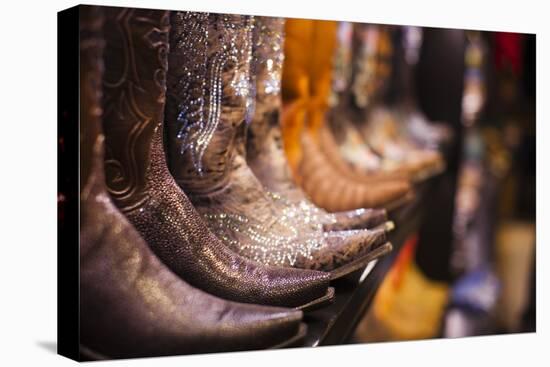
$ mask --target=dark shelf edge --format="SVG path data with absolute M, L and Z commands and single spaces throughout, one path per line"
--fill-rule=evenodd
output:
M 334 285 L 336 292 L 336 299 L 333 304 L 322 309 L 307 314 L 305 319 L 309 329 L 303 346 L 322 346 L 346 344 L 352 335 L 358 323 L 370 307 L 380 285 L 393 264 L 406 241 L 410 236 L 418 231 L 424 214 L 423 201 L 433 179 L 430 179 L 416 187 L 417 195 L 413 202 L 390 214 L 390 218 L 396 222 L 396 229 L 388 237 L 394 248 L 391 253 L 379 259 L 365 279 L 361 282 L 359 281 L 364 269 L 353 274 L 342 280 L 336 281 Z

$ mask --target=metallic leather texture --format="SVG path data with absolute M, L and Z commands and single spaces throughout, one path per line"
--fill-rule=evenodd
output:
M 86 167 L 82 172 L 80 234 L 80 349 L 108 358 L 146 357 L 177 354 L 257 349 L 278 345 L 295 336 L 304 327 L 300 323 L 302 312 L 280 308 L 235 303 L 212 296 L 190 286 L 175 275 L 158 260 L 138 233 L 113 204 L 106 189 L 103 171 L 103 136 L 101 132 L 101 76 L 103 68 L 101 57 L 104 42 L 101 38 L 102 7 L 81 6 L 80 11 L 80 99 L 81 167 Z M 153 22 L 161 12 L 151 13 L 141 10 L 132 15 Z M 107 13 L 113 16 L 124 14 L 128 10 L 106 9 Z
M 373 247 L 386 240 L 384 230 L 360 231 L 324 232 L 321 224 L 295 206 L 288 206 L 266 191 L 247 165 L 245 157 L 245 143 L 246 131 L 253 115 L 255 88 L 251 66 L 255 24 L 255 17 L 218 14 L 200 14 L 188 12 L 179 12 L 172 15 L 173 28 L 169 66 L 166 117 L 168 129 L 168 142 L 171 171 L 177 182 L 188 195 L 197 209 L 207 220 L 209 226 L 222 241 L 239 254 L 267 265 L 331 271 L 361 257 Z
M 169 32 L 169 12 L 109 8 L 107 12 L 106 31 L 107 41 L 105 59 L 107 64 L 104 87 L 105 116 L 104 121 L 108 156 L 107 163 L 118 162 L 119 172 L 128 173 L 138 184 L 123 197 L 118 196 L 116 191 L 110 191 L 116 204 L 137 229 L 160 259 L 173 271 L 194 286 L 222 298 L 241 302 L 293 307 L 298 307 L 326 295 L 329 279 L 328 274 L 319 272 L 272 268 L 256 264 L 234 253 L 211 233 L 186 196 L 174 181 L 167 168 L 162 142 L 162 127 L 165 93 L 165 78 L 168 64 Z M 118 187 L 120 175 L 110 175 L 108 180 L 110 188 Z

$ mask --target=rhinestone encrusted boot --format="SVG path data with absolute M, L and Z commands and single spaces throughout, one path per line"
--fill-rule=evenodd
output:
M 264 188 L 247 165 L 245 157 L 245 140 L 247 127 L 252 118 L 255 100 L 251 72 L 254 18 L 246 16 L 181 12 L 172 24 L 178 33 L 171 40 L 166 113 L 170 168 L 173 176 L 208 223 L 213 232 L 226 244 L 240 254 L 263 264 L 329 271 L 334 279 L 365 266 L 372 258 L 392 247 L 386 241 L 384 229 L 325 232 L 317 219 L 304 215 L 303 211 L 275 200 Z M 369 252 L 380 245 L 377 253 Z
M 311 217 L 320 221 L 325 231 L 370 228 L 381 225 L 389 229 L 393 227 L 391 222 L 386 223 L 388 214 L 385 209 L 362 208 L 350 211 L 330 213 L 314 205 L 294 182 L 283 148 L 280 121 L 281 103 L 281 87 L 282 69 L 284 58 L 284 18 L 257 17 L 255 23 L 255 33 L 252 58 L 254 72 L 256 99 L 254 116 L 248 130 L 247 141 L 247 162 L 254 174 L 275 199 L 283 201 L 285 206 L 296 206 L 298 212 L 303 211 L 303 215 Z

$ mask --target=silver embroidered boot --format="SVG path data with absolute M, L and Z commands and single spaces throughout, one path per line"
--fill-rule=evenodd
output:
M 385 209 L 360 209 L 348 211 L 329 213 L 313 204 L 306 195 L 294 182 L 282 145 L 282 139 L 280 121 L 280 114 L 282 106 L 281 95 L 281 87 L 282 67 L 284 59 L 283 45 L 284 39 L 284 18 L 256 17 L 255 30 L 255 40 L 253 50 L 253 63 L 255 75 L 256 99 L 254 116 L 248 130 L 247 141 L 247 162 L 253 172 L 258 179 L 271 194 L 274 199 L 282 202 L 287 206 L 295 206 L 295 210 L 320 222 L 325 231 L 371 228 L 378 226 L 382 226 L 388 230 L 393 228 L 393 222 L 387 222 L 387 213 Z
M 266 191 L 247 165 L 245 157 L 245 141 L 247 125 L 251 119 L 255 100 L 250 71 L 252 56 L 254 17 L 245 16 L 206 14 L 185 12 L 172 19 L 173 29 L 177 31 L 171 40 L 166 111 L 170 168 L 173 176 L 220 239 L 237 252 L 262 264 L 330 271 L 333 278 L 340 277 L 364 266 L 375 257 L 390 250 L 392 244 L 386 243 L 385 229 L 325 232 L 319 222 L 293 207 L 274 201 L 272 196 Z

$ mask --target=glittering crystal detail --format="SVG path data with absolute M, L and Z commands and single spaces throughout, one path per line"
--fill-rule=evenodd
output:
M 220 121 L 223 90 L 223 84 L 222 75 L 225 69 L 238 63 L 243 57 L 249 64 L 251 59 L 252 33 L 252 27 L 253 17 L 242 16 L 244 26 L 235 24 L 230 15 L 221 15 L 205 13 L 185 12 L 179 12 L 175 15 L 179 18 L 175 30 L 180 38 L 176 45 L 177 49 L 185 50 L 186 56 L 194 62 L 180 63 L 182 70 L 177 74 L 181 76 L 177 86 L 178 94 L 180 98 L 177 117 L 178 131 L 177 137 L 181 140 L 180 154 L 190 151 L 193 165 L 199 174 L 203 176 L 203 156 L 211 141 Z M 246 98 L 247 116 L 252 116 L 252 111 L 254 94 L 251 85 L 249 68 L 237 68 L 229 85 L 235 95 Z M 224 29 L 214 46 L 209 34 L 211 29 Z M 244 37 L 244 41 L 238 41 L 238 37 Z M 208 53 L 213 49 L 217 50 L 213 53 Z
M 266 265 L 283 266 L 295 266 L 299 262 L 315 261 L 321 251 L 327 251 L 327 239 L 335 234 L 323 231 L 322 218 L 326 221 L 336 222 L 333 215 L 324 213 L 320 210 L 304 201 L 297 204 L 292 204 L 279 194 L 269 193 L 277 205 L 283 207 L 280 215 L 270 221 L 264 222 L 251 217 L 235 213 L 207 213 L 203 215 L 213 232 L 228 246 L 244 256 Z M 339 239 L 343 241 L 364 232 L 363 230 L 347 230 L 338 232 Z
M 269 191 L 267 193 L 277 205 L 282 207 L 305 225 L 309 225 L 316 230 L 322 230 L 324 224 L 333 224 L 337 222 L 336 217 L 332 214 L 328 213 L 314 205 L 308 200 L 304 198 L 303 200 L 292 201 L 282 194 Z
M 297 202 L 291 202 L 282 195 L 267 191 L 267 195 L 272 201 L 280 214 L 271 223 L 265 223 L 255 219 L 238 214 L 226 213 L 208 213 L 204 215 L 214 233 L 227 245 L 242 254 L 254 260 L 268 265 L 287 266 L 294 266 L 300 257 L 311 261 L 316 251 L 322 249 L 326 246 L 325 240 L 329 234 L 323 232 L 323 224 L 336 223 L 336 219 L 334 215 L 326 213 L 305 200 Z M 358 231 L 349 231 L 339 233 L 343 236 L 355 235 Z
M 220 198 L 213 197 L 199 207 L 211 230 L 229 247 L 238 253 L 244 256 L 267 265 L 286 266 L 299 266 L 308 262 L 314 262 L 316 253 L 326 247 L 326 236 L 321 223 L 318 219 L 318 213 L 312 210 L 305 211 L 300 206 L 291 204 L 285 199 L 279 195 L 267 192 L 250 171 L 245 164 L 242 155 L 235 158 L 239 167 L 233 174 L 229 188 L 231 195 L 224 195 Z
M 324 232 L 302 235 L 293 221 L 297 218 L 291 213 L 285 213 L 277 218 L 277 231 L 272 230 L 268 224 L 262 223 L 246 216 L 235 214 L 218 213 L 220 214 L 206 214 L 205 218 L 210 223 L 210 227 L 223 242 L 230 247 L 238 249 L 239 253 L 255 261 L 268 265 L 287 265 L 294 266 L 300 256 L 309 260 L 313 260 L 313 253 L 323 247 Z M 245 236 L 246 240 L 238 240 L 234 237 L 238 234 Z

